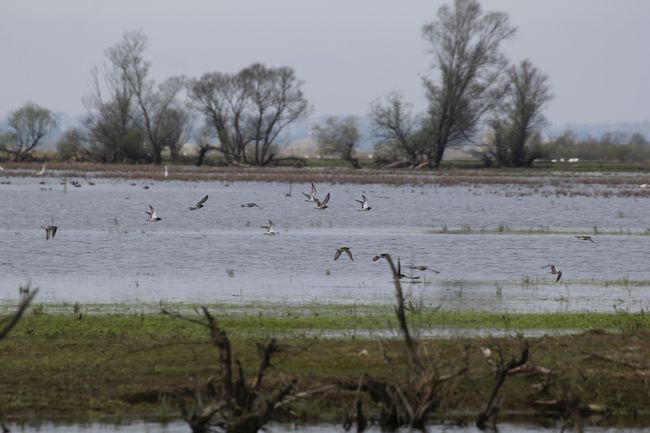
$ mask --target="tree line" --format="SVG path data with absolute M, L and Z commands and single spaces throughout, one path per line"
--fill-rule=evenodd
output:
M 308 116 L 312 108 L 302 91 L 303 84 L 292 67 L 269 67 L 257 62 L 235 73 L 209 72 L 199 78 L 171 77 L 157 84 L 151 77 L 151 64 L 144 58 L 148 40 L 141 31 L 125 33 L 119 42 L 105 51 L 106 64 L 92 71 L 92 85 L 83 100 L 87 112 L 80 127 L 66 131 L 57 145 L 62 158 L 113 163 L 122 162 L 161 163 L 163 149 L 168 149 L 174 159 L 189 136 L 194 113 L 199 113 L 202 121 L 195 136 L 198 149 L 197 166 L 202 164 L 208 151 L 217 151 L 225 164 L 266 166 L 277 161 L 282 131 L 289 125 Z M 378 142 L 374 151 L 379 160 L 402 161 L 411 166 L 439 167 L 447 149 L 470 144 L 478 146 L 480 158 L 488 165 L 519 167 L 530 166 L 550 148 L 541 142 L 540 131 L 545 122 L 543 111 L 553 96 L 546 75 L 528 59 L 511 65 L 501 50 L 503 42 L 514 37 L 516 30 L 506 13 L 483 10 L 478 0 L 456 0 L 438 9 L 435 19 L 421 27 L 431 58 L 431 72 L 421 80 L 428 107 L 418 114 L 401 93 L 394 91 L 370 103 L 369 113 Z M 50 111 L 32 102 L 9 115 L 10 130 L 0 135 L 0 150 L 16 161 L 26 160 L 56 122 Z M 354 168 L 361 167 L 354 151 L 361 136 L 355 117 L 331 117 L 311 129 L 321 154 L 335 155 L 350 162 Z

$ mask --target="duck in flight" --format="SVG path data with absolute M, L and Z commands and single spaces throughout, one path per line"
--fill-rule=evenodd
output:
M 145 211 L 146 214 L 149 215 L 149 219 L 146 221 L 152 222 L 156 222 L 161 220 L 163 218 L 158 217 L 156 212 L 152 206 L 150 205 L 149 204 L 150 211 Z
M 328 203 L 330 199 L 330 193 L 327 193 L 327 194 L 323 200 L 321 202 L 318 198 L 314 197 L 315 203 L 315 209 L 318 209 L 323 210 L 327 208 L 328 208 L 327 202 Z
M 268 226 L 264 225 L 260 227 L 265 229 L 267 230 L 263 233 L 266 235 L 275 235 L 279 234 L 278 230 L 277 232 L 274 225 L 272 221 L 270 220 L 269 219 L 269 224 Z
M 241 204 L 242 209 L 243 208 L 246 208 L 259 207 L 256 203 L 252 202 L 248 203 Z
M 193 205 L 188 209 L 193 210 L 199 209 L 203 207 L 204 207 L 204 203 L 208 200 L 208 195 L 207 195 L 204 197 L 198 202 L 194 205 Z
M 46 240 L 49 240 L 50 237 L 54 238 L 55 235 L 57 231 L 58 227 L 54 225 L 45 225 L 41 227 L 44 229 L 45 229 L 46 235 Z
M 358 210 L 361 211 L 367 211 L 371 210 L 368 200 L 366 196 L 362 194 L 362 199 L 364 200 L 354 200 L 361 204 L 361 209 Z
M 311 182 L 311 190 L 309 194 L 303 192 L 302 194 L 306 197 L 305 202 L 313 202 L 315 203 L 317 199 L 316 198 L 316 188 L 313 182 Z
M 348 255 L 351 261 L 354 261 L 352 254 L 349 247 L 345 246 L 337 249 L 335 253 L 334 259 L 336 262 L 343 252 L 344 252 Z
M 593 243 L 597 243 L 592 239 L 592 236 L 588 235 L 575 235 L 575 238 L 580 239 L 578 240 L 589 241 Z

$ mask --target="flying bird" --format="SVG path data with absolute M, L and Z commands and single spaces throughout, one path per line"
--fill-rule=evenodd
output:
M 592 238 L 592 236 L 588 235 L 575 235 L 575 239 L 576 238 L 580 240 L 587 241 L 591 241 L 589 242 L 595 243 L 595 242 Z
M 44 229 L 45 229 L 46 235 L 46 240 L 49 240 L 50 237 L 54 238 L 55 235 L 57 231 L 58 227 L 54 225 L 45 225 L 41 227 Z
M 384 258 L 388 256 L 388 253 L 380 253 L 382 254 L 375 255 L 372 259 L 373 262 L 378 260 L 382 258 Z
M 150 205 L 149 204 L 150 211 L 145 211 L 146 214 L 149 215 L 149 220 L 146 221 L 155 222 L 159 221 L 163 218 L 158 217 L 156 212 L 152 206 Z
M 344 252 L 348 255 L 351 261 L 354 261 L 352 254 L 349 247 L 345 246 L 337 249 L 335 254 L 334 259 L 336 262 L 343 252 Z
M 367 211 L 371 210 L 368 200 L 365 195 L 362 194 L 362 199 L 364 200 L 354 200 L 361 204 L 361 209 L 358 210 L 361 211 Z
M 260 227 L 265 229 L 267 230 L 263 233 L 266 235 L 275 235 L 279 234 L 278 230 L 277 232 L 274 225 L 272 221 L 270 219 L 269 221 L 269 225 L 267 226 L 264 225 Z
M 316 202 L 316 188 L 313 182 L 311 184 L 311 190 L 309 194 L 303 192 L 302 194 L 306 197 L 307 197 L 305 201 L 306 202 Z
M 203 207 L 204 207 L 204 203 L 208 200 L 208 195 L 207 195 L 204 197 L 198 202 L 194 205 L 193 205 L 188 209 L 193 210 L 199 209 Z
M 323 210 L 327 208 L 328 208 L 327 203 L 329 202 L 330 198 L 330 194 L 329 192 L 321 202 L 318 198 L 314 197 L 315 203 L 315 209 L 318 209 Z
M 553 264 L 550 264 L 543 267 L 545 268 L 549 267 L 550 269 L 550 273 L 554 275 L 557 275 L 556 280 L 558 283 L 562 276 L 562 271 L 556 268 L 557 267 Z
M 43 164 L 40 170 L 35 173 L 37 176 L 41 176 L 44 175 L 46 167 L 46 164 Z
M 429 270 L 439 275 L 440 271 L 435 270 L 428 267 L 429 266 L 421 265 L 412 265 L 407 267 L 409 268 L 409 269 L 421 271 L 425 271 Z
M 248 203 L 245 203 L 241 205 L 242 208 L 246 208 L 259 207 L 256 203 L 252 202 Z
M 398 256 L 397 269 L 397 277 L 400 279 L 406 278 L 413 279 L 418 279 L 421 277 L 417 276 L 409 276 L 402 274 L 401 269 L 401 262 L 399 257 Z

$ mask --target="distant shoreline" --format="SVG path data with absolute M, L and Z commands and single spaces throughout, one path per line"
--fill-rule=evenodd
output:
M 529 169 L 480 168 L 476 162 L 453 161 L 438 169 L 408 169 L 364 168 L 356 170 L 342 166 L 274 167 L 253 167 L 168 165 L 168 176 L 163 175 L 165 165 L 111 164 L 56 162 L 47 162 L 44 179 L 55 177 L 61 179 L 92 178 L 141 179 L 161 181 L 271 182 L 282 183 L 342 183 L 365 184 L 454 186 L 459 185 L 473 186 L 486 185 L 514 185 L 525 187 L 527 191 L 536 191 L 542 188 L 554 188 L 563 195 L 592 195 L 650 197 L 650 188 L 640 188 L 644 184 L 650 184 L 650 166 L 643 163 L 612 163 L 582 162 L 575 164 L 559 164 L 543 163 Z M 36 177 L 43 164 L 39 162 L 19 163 L 3 162 L 0 178 L 25 177 Z M 616 190 L 594 190 L 598 186 L 616 187 Z

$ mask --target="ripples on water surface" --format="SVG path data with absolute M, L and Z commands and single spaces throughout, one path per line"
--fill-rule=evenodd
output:
M 650 226 L 647 199 L 618 197 L 604 198 L 493 194 L 495 187 L 436 186 L 318 185 L 319 197 L 331 191 L 330 208 L 321 212 L 305 201 L 299 190 L 308 191 L 308 185 L 293 185 L 293 195 L 286 198 L 287 184 L 268 183 L 166 182 L 96 179 L 96 185 L 64 190 L 56 178 L 11 178 L 11 185 L 0 185 L 0 299 L 16 300 L 19 284 L 29 282 L 41 289 L 40 301 L 63 302 L 219 301 L 246 302 L 392 302 L 391 278 L 384 261 L 371 262 L 372 255 L 385 251 L 402 258 L 402 264 L 424 264 L 440 270 L 441 274 L 423 273 L 422 283 L 405 286 L 431 305 L 441 304 L 448 309 L 485 309 L 496 311 L 610 310 L 614 307 L 636 311 L 647 306 L 650 283 L 648 235 L 596 235 L 597 244 L 575 240 L 572 233 L 591 233 L 594 226 L 609 232 L 642 233 Z M 563 270 L 565 284 L 556 284 L 543 266 L 553 262 Z M 349 244 L 356 260 L 352 264 L 345 256 L 333 262 L 335 248 Z M 55 239 L 46 242 L 41 225 L 48 222 L 60 226 Z M 150 202 L 164 220 L 157 223 L 147 223 L 144 211 Z M 369 197 L 372 211 L 359 213 L 356 201 L 363 192 Z M 273 219 L 280 236 L 263 236 L 260 226 Z M 191 211 L 187 208 L 208 193 L 210 197 L 204 209 Z M 263 209 L 241 208 L 240 203 L 257 202 Z M 563 233 L 534 233 L 541 227 Z M 471 231 L 467 233 L 440 233 L 446 225 L 448 231 Z M 496 233 L 501 225 L 507 233 Z M 520 188 L 504 186 L 501 191 Z

